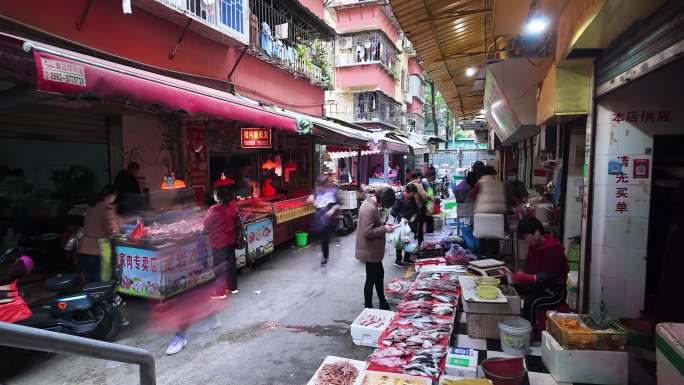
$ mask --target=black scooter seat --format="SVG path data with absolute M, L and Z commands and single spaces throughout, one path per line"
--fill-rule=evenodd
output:
M 83 282 L 81 274 L 61 274 L 47 279 L 45 285 L 46 289 L 52 292 L 56 292 L 60 293 L 67 292 L 71 290 L 79 288 Z

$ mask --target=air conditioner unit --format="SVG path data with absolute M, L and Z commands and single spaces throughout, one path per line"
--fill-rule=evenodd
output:
M 353 41 L 352 37 L 340 37 L 339 40 L 338 45 L 340 49 L 351 49 L 352 47 Z

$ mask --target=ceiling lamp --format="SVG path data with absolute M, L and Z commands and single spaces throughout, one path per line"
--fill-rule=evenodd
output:
M 466 75 L 469 77 L 471 77 L 475 75 L 477 71 L 475 67 L 468 67 L 466 70 Z
M 535 35 L 544 32 L 547 28 L 549 24 L 549 19 L 541 13 L 540 0 L 534 0 L 531 4 L 527 20 L 527 24 L 525 26 L 525 31 L 529 34 Z
M 485 109 L 481 109 L 480 108 L 479 113 L 483 115 L 486 114 L 486 110 Z

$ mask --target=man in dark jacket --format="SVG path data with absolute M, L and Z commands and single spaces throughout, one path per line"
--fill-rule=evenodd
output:
M 508 282 L 519 288 L 524 299 L 523 317 L 529 320 L 535 326 L 537 314 L 540 309 L 552 309 L 564 303 L 566 298 L 566 283 L 569 269 L 563 246 L 551 233 L 545 233 L 542 223 L 534 217 L 525 217 L 519 221 L 517 231 L 519 236 L 529 243 L 526 272 L 513 273 L 508 276 Z
M 114 186 L 118 192 L 118 210 L 120 214 L 124 214 L 128 212 L 133 211 L 139 208 L 139 203 L 141 199 L 141 189 L 137 178 L 140 171 L 140 165 L 136 162 L 130 162 L 125 170 L 121 171 L 115 178 Z
M 418 221 L 417 222 L 418 208 L 415 199 L 415 195 L 417 192 L 417 188 L 415 184 L 410 183 L 406 187 L 400 198 L 396 200 L 391 211 L 391 214 L 394 218 L 396 222 L 406 221 L 414 234 L 416 234 Z M 396 257 L 394 265 L 398 267 L 403 267 L 407 264 L 411 263 L 409 254 L 404 252 L 403 261 L 402 258 L 403 248 L 396 248 Z

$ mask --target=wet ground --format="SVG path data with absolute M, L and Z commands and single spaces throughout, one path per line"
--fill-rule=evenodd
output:
M 161 385 L 199 384 L 244 385 L 306 384 L 325 357 L 331 355 L 364 360 L 372 349 L 353 345 L 348 327 L 363 308 L 364 265 L 354 259 L 354 234 L 335 239 L 332 243 L 330 261 L 326 274 L 322 273 L 320 266 L 320 247 L 313 245 L 301 249 L 288 246 L 278 248 L 272 257 L 265 257 L 257 263 L 253 270 L 242 272 L 239 277 L 240 293 L 230 298 L 218 316 L 220 327 L 211 329 L 216 321 L 211 318 L 193 325 L 188 332 L 188 346 L 176 356 L 166 356 L 164 352 L 173 333 L 159 331 L 150 319 L 151 304 L 146 301 L 128 298 L 124 310 L 131 323 L 120 335 L 116 342 L 145 349 L 153 353 L 157 361 L 157 383 Z M 73 356 L 33 354 L 17 368 L 11 378 L 5 380 L 5 385 L 80 384 L 109 385 L 138 384 L 138 366 Z M 393 251 L 389 251 L 385 261 L 385 281 L 404 274 L 404 269 L 393 267 Z

